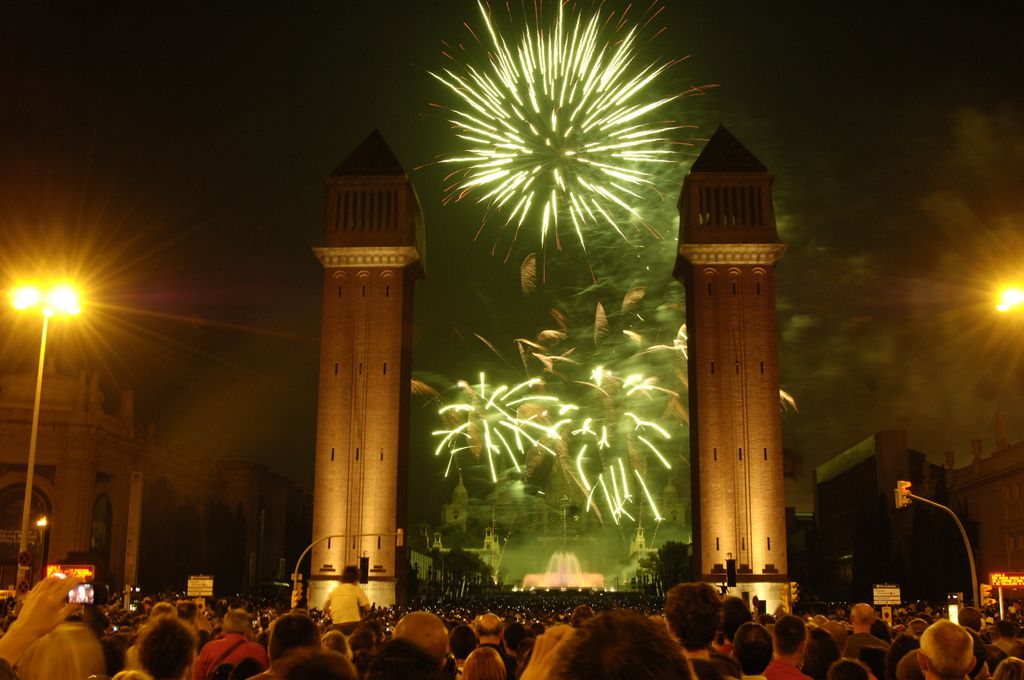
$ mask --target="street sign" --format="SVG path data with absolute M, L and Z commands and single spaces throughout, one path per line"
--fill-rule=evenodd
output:
M 899 605 L 902 603 L 900 591 L 900 586 L 897 584 L 875 584 L 873 588 L 873 605 Z
M 990 583 L 992 587 L 1024 587 L 1024 573 L 995 572 L 990 574 Z
M 213 597 L 213 591 L 214 577 L 207 575 L 195 575 L 188 578 L 187 595 L 190 597 Z
M 18 564 L 22 567 L 27 567 L 31 566 L 32 562 L 32 554 L 27 549 L 18 553 L 17 560 Z

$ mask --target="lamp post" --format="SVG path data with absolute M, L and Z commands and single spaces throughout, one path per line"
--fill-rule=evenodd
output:
M 43 514 L 35 523 L 35 524 L 39 531 L 39 557 L 41 564 L 40 566 L 45 569 L 46 559 L 46 533 L 48 526 L 48 517 Z M 37 573 L 41 574 L 40 578 L 42 578 L 45 574 L 42 569 Z
M 39 421 L 42 385 L 49 318 L 58 313 L 73 315 L 80 313 L 80 306 L 77 292 L 69 285 L 63 284 L 55 286 L 46 293 L 36 286 L 28 285 L 17 287 L 11 294 L 12 305 L 19 311 L 35 310 L 41 312 L 43 321 L 32 420 L 19 543 L 17 586 L 18 595 L 22 596 L 28 592 L 31 558 L 27 544 Z
M 1013 286 L 1002 289 L 998 296 L 999 300 L 996 307 L 997 311 L 1004 313 L 1015 311 L 1019 311 L 1024 305 L 1024 287 Z

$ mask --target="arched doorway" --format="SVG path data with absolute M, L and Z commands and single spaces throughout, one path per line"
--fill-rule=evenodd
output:
M 0 585 L 4 588 L 13 588 L 17 578 L 17 561 L 25 486 L 14 484 L 0 490 Z M 34 486 L 30 507 L 29 531 L 27 536 L 28 548 L 33 557 L 33 572 L 39 574 L 49 538 L 48 529 L 38 527 L 36 523 L 40 518 L 51 514 L 51 506 L 49 500 L 39 488 Z

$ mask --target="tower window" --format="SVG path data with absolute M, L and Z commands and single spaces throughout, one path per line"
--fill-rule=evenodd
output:
M 384 454 L 383 449 L 380 449 L 380 460 L 383 461 L 384 459 Z
M 338 286 L 337 293 L 337 297 L 340 298 L 342 297 L 342 287 L 340 286 Z
M 381 538 L 382 537 L 378 536 L 378 542 L 377 540 L 378 545 L 377 547 L 379 551 L 381 548 Z
M 330 549 L 332 540 L 331 538 L 328 538 L 327 543 L 327 548 Z
M 743 460 L 743 449 L 741 448 L 739 448 L 739 460 Z
M 770 551 L 771 549 L 771 538 L 769 537 L 767 537 L 767 550 Z
M 717 461 L 717 448 L 713 448 L 713 460 L 716 461 Z
M 335 459 L 335 448 L 332 447 L 331 450 L 330 460 L 333 462 Z
M 712 283 L 708 282 L 707 285 L 707 289 L 708 295 L 712 295 Z
M 720 541 L 719 537 L 716 537 L 715 542 L 716 547 L 716 551 L 719 551 L 720 549 Z
M 339 371 L 339 366 L 338 362 L 335 362 L 334 367 L 334 375 L 338 375 Z
M 387 362 L 384 362 L 383 367 L 383 374 L 386 375 L 387 373 Z
M 385 297 L 389 297 L 390 291 L 390 287 L 391 286 L 387 285 L 385 287 Z
M 362 369 L 363 365 L 362 362 L 359 362 L 358 367 L 358 374 L 361 375 L 362 373 Z
M 745 537 L 742 537 L 741 540 L 741 550 L 745 551 L 746 549 L 745 541 Z
M 759 296 L 761 293 L 761 284 L 762 283 L 758 282 L 756 284 L 756 292 Z
M 736 374 L 739 374 L 740 372 L 740 363 L 737 359 L 737 361 L 735 361 L 735 370 Z
M 710 373 L 713 375 L 715 371 L 715 366 L 714 361 L 711 361 L 710 364 Z
M 763 376 L 764 372 L 764 363 L 762 360 L 760 363 L 760 372 Z
M 768 459 L 768 452 L 766 446 L 763 450 L 763 452 L 764 460 L 767 461 Z
M 357 447 L 355 450 L 355 459 L 358 461 L 360 457 L 360 449 Z
M 366 295 L 366 285 L 362 286 L 362 296 L 365 297 Z
M 734 296 L 737 292 L 737 286 L 735 281 L 734 280 L 731 284 L 732 295 L 733 294 Z

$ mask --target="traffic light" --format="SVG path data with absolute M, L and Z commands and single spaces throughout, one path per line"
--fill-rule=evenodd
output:
M 404 547 L 404 528 L 396 528 L 396 547 Z
M 912 501 L 910 497 L 911 493 L 911 482 L 903 480 L 897 481 L 897 486 L 895 490 L 895 507 L 898 509 L 908 506 Z
M 291 598 L 291 606 L 294 608 L 298 606 L 302 599 L 303 593 L 303 582 L 296 582 L 294 585 Z
M 987 606 L 995 603 L 995 600 L 992 595 L 992 586 L 988 584 L 982 583 L 980 586 L 981 606 Z
M 795 604 L 799 599 L 799 586 L 798 582 L 790 582 L 790 601 Z

